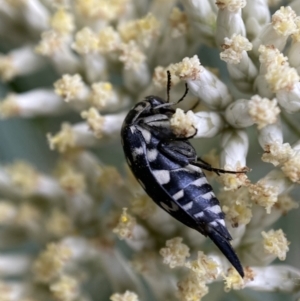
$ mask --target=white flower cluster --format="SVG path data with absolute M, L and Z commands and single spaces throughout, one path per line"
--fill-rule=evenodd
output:
M 239 290 L 246 287 L 263 292 L 285 292 L 299 298 L 300 290 L 297 281 L 300 271 L 288 256 L 290 238 L 280 229 L 271 229 L 274 222 L 298 206 L 289 193 L 300 183 L 300 133 L 297 121 L 300 109 L 300 1 L 234 0 L 171 0 L 167 1 L 153 0 L 2 0 L 0 7 L 0 36 L 7 51 L 0 55 L 0 78 L 7 91 L 0 102 L 0 117 L 5 125 L 4 119 L 17 118 L 51 121 L 63 120 L 57 133 L 47 124 L 39 129 L 58 158 L 50 173 L 41 172 L 31 163 L 19 160 L 0 166 L 0 299 L 7 301 L 41 300 L 80 301 L 99 300 L 126 301 L 148 300 L 149 288 L 155 300 L 199 301 L 205 295 L 213 301 L 224 291 Z M 171 102 L 182 97 L 185 82 L 190 92 L 180 104 L 170 121 L 173 132 L 182 137 L 193 137 L 197 152 L 212 167 L 238 172 L 217 175 L 207 172 L 208 178 L 222 187 L 218 195 L 233 242 L 245 271 L 243 280 L 219 251 L 203 247 L 204 237 L 174 220 L 155 205 L 124 165 L 118 151 L 121 147 L 119 133 L 124 119 L 130 107 L 148 95 L 166 96 L 167 70 L 172 74 Z M 291 265 L 271 264 L 276 258 L 290 261 Z M 220 282 L 215 287 L 220 293 L 209 293 L 210 282 Z M 41 85 L 30 81 L 33 76 L 44 77 Z M 55 73 L 55 79 L 49 79 L 48 72 Z M 246 173 L 252 168 L 251 181 Z M 254 159 L 260 152 L 263 157 Z M 290 144 L 297 136 L 298 142 Z

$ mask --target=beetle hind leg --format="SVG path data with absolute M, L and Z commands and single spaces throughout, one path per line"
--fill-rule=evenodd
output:
M 198 157 L 196 162 L 190 162 L 191 165 L 194 165 L 199 167 L 205 170 L 215 172 L 219 177 L 220 175 L 221 174 L 227 174 L 225 173 L 232 174 L 236 174 L 247 173 L 247 171 L 234 171 L 217 168 L 212 167 L 211 165 Z

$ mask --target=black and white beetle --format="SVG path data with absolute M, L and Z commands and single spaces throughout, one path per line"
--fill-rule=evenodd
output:
M 187 226 L 196 230 L 205 236 L 209 236 L 231 263 L 243 278 L 244 274 L 242 266 L 230 243 L 231 237 L 225 225 L 224 218 L 225 214 L 221 210 L 220 204 L 213 191 L 202 169 L 213 171 L 217 173 L 236 173 L 214 168 L 197 157 L 194 147 L 189 143 L 188 138 L 177 137 L 172 131 L 170 124 L 170 118 L 176 112 L 172 107 L 175 103 L 169 103 L 169 94 L 171 83 L 171 77 L 168 71 L 167 102 L 156 96 L 148 96 L 143 101 L 138 103 L 130 110 L 123 123 L 121 131 L 121 138 L 126 160 L 137 180 L 149 196 L 163 209 L 176 219 Z M 177 103 L 183 100 L 188 91 L 186 84 L 186 90 L 183 96 Z

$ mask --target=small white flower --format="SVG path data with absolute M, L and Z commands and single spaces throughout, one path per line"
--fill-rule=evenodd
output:
M 270 229 L 267 233 L 263 230 L 262 234 L 264 241 L 264 249 L 266 253 L 275 255 L 276 256 L 281 260 L 285 260 L 286 256 L 286 254 L 289 249 L 288 245 L 290 244 L 287 240 L 285 236 L 285 235 L 281 229 L 280 229 L 276 231 Z
M 133 292 L 127 291 L 123 294 L 121 294 L 117 293 L 113 294 L 110 298 L 111 301 L 139 301 L 138 296 Z
M 248 109 L 249 114 L 254 122 L 257 124 L 258 129 L 261 129 L 266 126 L 266 125 L 275 123 L 277 120 L 277 116 L 280 112 L 280 110 L 278 106 L 277 105 L 277 101 L 276 99 L 270 100 L 266 98 L 262 98 L 258 95 L 256 95 L 252 97 L 248 103 Z
M 245 132 L 241 130 L 237 131 L 228 130 L 223 133 L 221 140 L 221 144 L 222 150 L 220 158 L 221 166 L 229 166 L 235 170 L 235 168 L 241 168 L 246 166 L 246 155 L 248 151 L 249 144 L 248 137 Z
M 27 75 L 36 71 L 40 69 L 44 64 L 43 60 L 34 51 L 33 46 L 24 46 L 14 50 L 10 52 L 5 55 L 0 55 L 0 78 L 5 81 L 9 81 L 18 76 L 22 76 Z
M 208 108 L 215 110 L 222 109 L 228 105 L 232 101 L 232 97 L 229 92 L 227 86 L 212 73 L 208 70 L 202 67 L 199 60 L 197 56 L 190 58 L 186 58 L 175 66 L 175 74 L 186 81 L 190 90 L 194 95 L 198 97 L 206 104 Z
M 227 122 L 232 126 L 236 128 L 245 128 L 250 126 L 254 124 L 254 122 L 249 113 L 249 109 L 248 108 L 249 104 L 249 100 L 243 99 L 239 99 L 232 103 L 226 108 L 225 115 Z
M 127 213 L 127 208 L 123 208 L 123 211 L 119 219 L 118 225 L 113 229 L 113 232 L 117 234 L 120 239 L 132 239 L 134 236 L 133 232 L 135 227 L 136 227 L 136 220 L 134 217 Z
M 267 174 L 264 178 L 260 180 L 255 184 L 251 184 L 249 187 L 249 192 L 252 200 L 256 203 L 265 208 L 267 213 L 271 213 L 271 209 L 277 201 L 278 195 L 288 190 L 292 186 L 292 182 L 288 180 L 282 172 L 278 170 L 273 170 Z
M 264 149 L 268 148 L 269 145 L 276 143 L 283 143 L 283 135 L 282 131 L 281 122 L 279 118 L 275 123 L 267 125 L 258 131 L 258 141 L 262 148 Z
M 296 290 L 297 282 L 294 281 L 300 277 L 300 271 L 292 266 L 284 265 L 270 265 L 272 266 L 260 267 L 252 267 L 254 275 L 253 280 L 247 283 L 246 287 L 252 288 L 258 290 L 273 292 L 281 291 L 284 292 L 292 293 Z
M 9 94 L 0 104 L 0 117 L 5 118 L 17 116 L 28 118 L 30 117 L 47 116 L 54 116 L 62 113 L 67 110 L 67 107 L 61 98 L 54 91 L 45 89 L 36 89 L 28 92 L 17 94 Z
M 162 248 L 160 251 L 160 255 L 163 257 L 163 261 L 164 263 L 169 265 L 171 269 L 179 266 L 183 266 L 185 264 L 186 258 L 190 256 L 189 247 L 182 243 L 183 238 L 179 237 L 176 237 L 172 239 L 167 241 L 166 242 L 166 248 Z
M 246 36 L 246 31 L 244 22 L 241 14 L 241 10 L 246 4 L 245 0 L 234 1 L 230 0 L 226 0 L 224 1 L 220 1 L 216 3 L 219 8 L 217 16 L 216 33 L 216 44 L 220 47 L 224 41 L 225 37 L 231 37 L 235 34 L 238 34 L 242 36 Z

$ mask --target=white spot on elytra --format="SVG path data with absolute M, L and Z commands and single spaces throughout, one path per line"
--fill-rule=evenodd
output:
M 194 217 L 197 218 L 202 218 L 204 216 L 204 212 L 202 211 L 196 214 L 194 214 Z
M 218 225 L 217 221 L 213 221 L 209 223 L 211 226 L 215 227 L 219 226 Z
M 130 126 L 131 133 L 134 134 L 135 133 L 137 129 L 136 130 L 136 126 L 132 125 L 133 126 Z
M 219 205 L 215 205 L 213 206 L 206 209 L 206 210 L 216 214 L 218 214 L 222 212 L 220 206 Z
M 189 171 L 198 172 L 196 173 L 201 173 L 202 171 L 202 169 L 200 167 L 189 164 L 189 165 L 186 166 L 186 167 Z
M 151 138 L 151 134 L 148 130 L 141 128 L 143 127 L 138 127 L 138 129 L 141 133 L 144 139 L 147 144 L 150 143 Z
M 218 219 L 217 222 L 222 225 L 225 226 L 225 221 L 222 219 Z
M 215 195 L 213 191 L 210 191 L 202 195 L 201 196 L 201 197 L 207 200 L 211 200 L 214 196 L 215 198 Z
M 191 209 L 193 205 L 193 201 L 192 201 L 188 203 L 181 208 L 184 208 L 182 209 L 186 211 Z
M 170 179 L 170 172 L 167 170 L 155 170 L 154 169 L 153 174 L 158 183 L 161 185 L 169 183 Z
M 222 219 L 219 219 L 215 220 L 209 223 L 212 227 L 216 227 L 220 226 L 220 225 L 225 227 L 225 221 Z
M 179 208 L 177 204 L 173 203 L 171 203 L 171 207 L 166 204 L 167 203 L 161 202 L 160 203 L 161 207 L 167 211 L 169 212 L 172 211 L 177 211 Z
M 147 158 L 149 162 L 151 162 L 155 161 L 158 155 L 158 153 L 157 149 L 148 149 L 147 152 Z
M 208 183 L 207 179 L 205 178 L 207 177 L 202 176 L 204 177 L 199 178 L 191 183 L 191 185 L 198 186 L 196 187 L 201 187 L 203 185 Z
M 184 192 L 185 191 L 181 190 L 179 191 L 172 196 L 172 198 L 176 201 L 184 196 Z
M 133 159 L 134 160 L 136 160 L 136 157 L 143 154 L 144 150 L 143 152 L 143 147 L 140 147 L 133 149 L 132 153 Z

